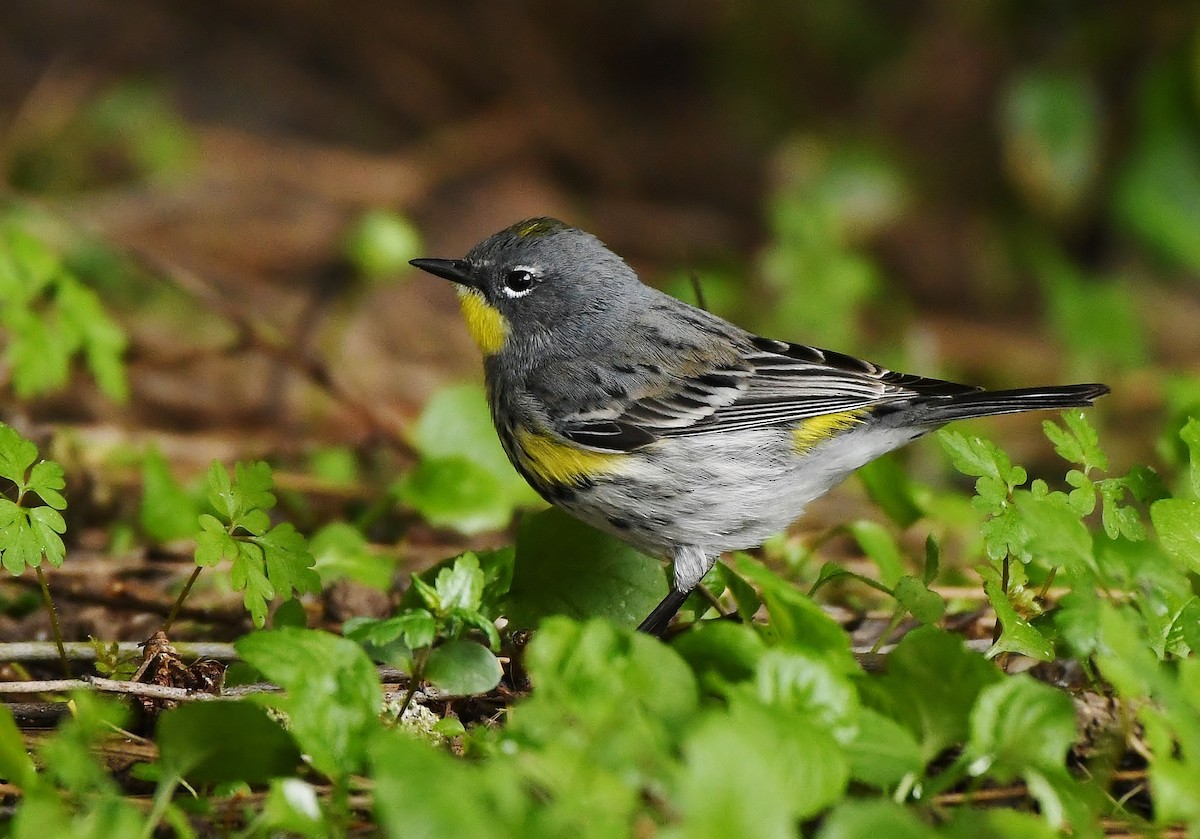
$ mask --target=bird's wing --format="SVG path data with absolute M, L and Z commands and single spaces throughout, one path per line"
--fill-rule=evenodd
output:
M 664 437 L 704 434 L 794 424 L 810 418 L 911 401 L 923 397 L 950 396 L 976 391 L 973 387 L 893 371 L 853 357 L 813 347 L 753 337 L 737 364 L 726 364 L 692 375 L 659 381 L 640 394 L 570 418 L 559 430 L 563 435 L 581 445 L 608 451 L 630 451 Z

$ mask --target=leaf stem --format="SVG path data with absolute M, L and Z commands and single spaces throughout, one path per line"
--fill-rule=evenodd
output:
M 425 667 L 432 650 L 432 646 L 424 648 L 421 652 L 414 656 L 412 672 L 410 676 L 409 687 L 398 714 L 398 720 L 402 721 L 404 715 L 409 707 L 422 680 Z
M 181 609 L 184 602 L 196 580 L 203 569 L 202 566 L 197 566 L 190 575 L 174 604 L 163 625 L 162 630 L 164 634 L 168 634 Z
M 41 566 L 37 565 L 35 570 L 43 598 L 47 608 L 53 635 L 66 678 L 74 678 L 70 662 L 67 656 L 56 608 L 52 598 L 47 579 Z

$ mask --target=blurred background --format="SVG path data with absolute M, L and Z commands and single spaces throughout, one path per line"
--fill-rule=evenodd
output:
M 1200 3 L 819 0 L 815 2 L 465 0 L 443 3 L 250 0 L 6 0 L 0 7 L 0 215 L 10 267 L 44 246 L 108 314 L 95 322 L 64 309 L 62 323 L 80 323 L 73 356 L 55 355 L 13 315 L 4 322 L 6 420 L 74 424 L 88 458 L 152 439 L 174 465 L 202 470 L 212 457 L 301 457 L 321 446 L 391 447 L 399 469 L 412 454 L 412 425 L 434 392 L 482 376 L 449 287 L 406 267 L 410 256 L 461 256 L 475 241 L 525 216 L 554 215 L 595 232 L 653 283 L 691 301 L 697 280 L 710 309 L 766 334 L 862 354 L 892 366 L 998 386 L 1100 378 L 1115 388 L 1099 412 L 1115 467 L 1174 458 L 1173 422 L 1200 404 Z M 1030 420 L 1000 418 L 987 426 L 1022 454 L 1050 455 Z

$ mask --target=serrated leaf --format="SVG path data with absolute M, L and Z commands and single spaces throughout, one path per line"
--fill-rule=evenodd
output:
M 434 648 L 429 656 L 425 671 L 426 678 L 437 687 L 453 695 L 466 696 L 485 693 L 497 686 L 502 675 L 500 663 L 486 647 L 472 641 L 459 640 L 451 641 Z
M 50 507 L 59 510 L 65 509 L 67 505 L 66 500 L 60 492 L 65 486 L 65 481 L 62 468 L 59 464 L 53 461 L 43 460 L 33 465 L 29 475 L 27 490 L 36 493 L 43 503 Z
M 128 388 L 122 356 L 127 343 L 124 332 L 106 313 L 97 294 L 70 274 L 63 274 L 60 279 L 56 300 L 66 323 L 77 337 L 84 352 L 86 362 L 102 391 L 112 399 L 122 402 L 128 398 Z
M 218 565 L 224 560 L 234 560 L 238 554 L 237 542 L 228 534 L 216 519 L 210 516 L 204 515 L 200 519 L 202 530 L 196 537 L 197 545 L 195 553 L 195 561 L 198 566 L 205 567 L 213 567 Z
M 58 567 L 62 565 L 65 557 L 65 548 L 60 535 L 66 531 L 66 523 L 62 516 L 55 510 L 49 507 L 35 507 L 28 510 L 30 526 L 39 550 L 53 566 Z
M 435 585 L 439 598 L 441 608 L 448 611 L 454 609 L 477 610 L 480 606 L 484 584 L 484 574 L 480 568 L 478 559 L 472 553 L 465 553 L 454 562 L 453 566 L 441 570 L 438 574 Z
M 0 476 L 17 484 L 19 491 L 24 490 L 28 470 L 37 458 L 37 448 L 33 443 L 24 439 L 15 429 L 0 423 Z
M 1095 569 L 1095 560 L 1092 536 L 1076 513 L 1063 503 L 1061 494 L 1039 498 L 1021 491 L 1014 496 L 1015 508 L 1021 519 L 1025 533 L 1024 550 L 1045 562 L 1072 570 L 1082 568 Z
M 1085 414 L 1079 410 L 1064 411 L 1061 416 L 1064 426 L 1059 426 L 1051 420 L 1043 421 L 1043 428 L 1047 437 L 1054 445 L 1056 452 L 1065 460 L 1083 466 L 1086 473 L 1094 469 L 1102 471 L 1108 469 L 1108 458 L 1100 447 L 1098 433 L 1088 421 Z
M 262 547 L 267 575 L 276 591 L 287 596 L 293 590 L 298 593 L 314 593 L 320 591 L 320 580 L 313 568 L 314 560 L 308 549 L 307 542 L 290 523 L 285 522 L 273 528 L 264 535 L 251 540 Z
M 273 487 L 272 471 L 270 465 L 262 461 L 251 463 L 239 462 L 235 464 L 235 487 L 238 498 L 240 509 L 247 510 L 256 508 L 266 510 L 275 507 L 276 499 L 272 491 Z
M 980 437 L 968 437 L 950 430 L 938 431 L 938 438 L 956 469 L 964 474 L 981 478 L 992 478 L 1003 483 L 1009 491 L 1025 482 L 1028 476 L 1021 466 L 1013 466 L 1007 454 L 993 443 Z M 998 494 L 999 485 L 986 484 L 988 497 Z
M 384 646 L 398 639 L 411 649 L 418 649 L 432 645 L 437 627 L 434 615 L 423 609 L 410 609 L 393 617 L 379 620 L 365 620 L 346 630 L 346 636 L 361 642 L 368 642 L 377 646 Z
M 249 542 L 236 541 L 237 551 L 230 568 L 230 581 L 233 589 L 243 591 L 243 602 L 253 619 L 255 626 L 260 628 L 265 625 L 268 602 L 274 597 L 276 592 L 265 573 L 263 549 L 257 545 Z

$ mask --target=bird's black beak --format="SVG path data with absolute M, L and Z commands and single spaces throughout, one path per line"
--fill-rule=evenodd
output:
M 420 258 L 411 260 L 409 264 L 431 274 L 470 288 L 477 288 L 478 284 L 470 272 L 469 265 L 465 260 L 457 259 Z

